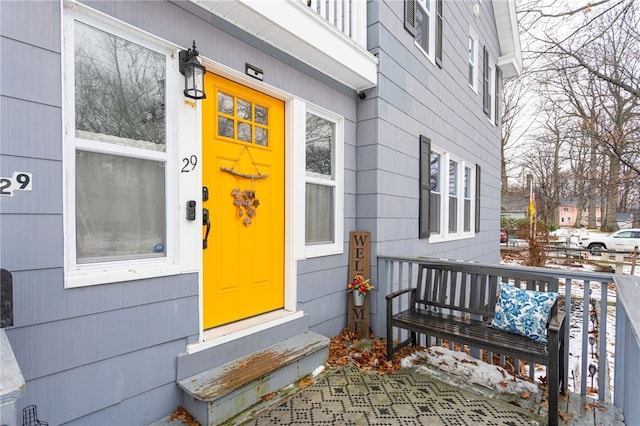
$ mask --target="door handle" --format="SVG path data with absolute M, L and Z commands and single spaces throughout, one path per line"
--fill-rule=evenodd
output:
M 211 227 L 211 225 L 209 215 L 209 209 L 205 208 L 203 208 L 203 226 L 206 226 L 206 231 L 205 236 L 203 240 L 203 249 L 207 249 L 208 245 L 208 237 Z

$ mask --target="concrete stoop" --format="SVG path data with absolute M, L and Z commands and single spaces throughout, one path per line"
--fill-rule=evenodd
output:
M 243 357 L 228 362 L 178 381 L 179 386 L 183 391 L 183 407 L 203 425 L 219 425 L 232 419 L 264 400 L 269 395 L 280 390 L 310 374 L 318 367 L 326 364 L 330 338 L 308 331 L 299 334 Z

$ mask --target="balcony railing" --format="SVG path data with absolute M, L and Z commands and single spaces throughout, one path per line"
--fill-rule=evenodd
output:
M 565 341 L 569 343 L 565 359 L 565 380 L 572 392 L 585 396 L 596 397 L 601 401 L 612 401 L 623 410 L 625 418 L 640 418 L 640 407 L 632 402 L 640 391 L 640 278 L 633 276 L 544 268 L 529 268 L 507 265 L 490 265 L 465 262 L 469 271 L 500 277 L 518 271 L 521 277 L 523 268 L 535 274 L 558 278 L 566 313 Z M 384 300 L 386 294 L 401 289 L 415 287 L 418 265 L 438 265 L 455 264 L 459 267 L 462 262 L 419 258 L 378 256 L 377 314 L 374 332 L 379 335 L 385 335 Z M 394 337 L 403 340 L 407 337 L 404 331 L 394 331 Z M 472 353 L 477 353 L 476 348 L 471 348 Z M 398 306 L 399 310 L 408 306 Z M 422 345 L 427 344 L 423 337 Z M 375 304 L 371 309 L 377 311 Z
M 366 1 L 362 0 L 299 0 L 308 5 L 312 10 L 316 12 L 337 29 L 352 39 L 362 47 L 366 49 Z

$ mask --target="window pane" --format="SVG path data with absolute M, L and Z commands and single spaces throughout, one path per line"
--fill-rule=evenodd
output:
M 440 201 L 441 199 L 440 194 L 430 192 L 430 210 L 429 214 L 430 220 L 430 232 L 436 234 L 440 234 L 440 217 L 441 205 Z
M 78 263 L 138 258 L 161 257 L 165 255 L 165 163 L 82 151 L 77 151 L 76 160 L 76 246 Z
M 268 145 L 268 140 L 267 136 L 268 134 L 268 130 L 260 127 L 255 126 L 255 142 L 257 145 L 266 146 Z
M 223 117 L 218 117 L 218 135 L 221 136 L 232 138 L 234 137 L 234 120 Z
M 261 124 L 266 125 L 268 116 L 267 113 L 268 109 L 264 107 L 256 105 L 255 108 L 255 122 Z
M 237 115 L 239 118 L 251 121 L 252 119 L 252 110 L 251 112 L 252 105 L 250 102 L 240 99 L 238 99 L 237 104 Z
M 464 232 L 470 232 L 471 206 L 471 200 L 469 199 L 465 199 L 464 202 Z
M 458 217 L 457 207 L 458 201 L 456 197 L 449 197 L 449 222 L 448 231 L 454 233 L 452 232 L 457 232 L 457 215 Z
M 440 166 L 441 158 L 440 154 L 431 151 L 430 179 L 430 190 L 433 192 L 440 192 L 440 171 L 441 167 Z
M 237 137 L 240 140 L 246 142 L 252 142 L 251 127 L 252 126 L 246 123 L 238 122 Z
M 334 242 L 334 187 L 307 183 L 306 186 L 306 217 L 305 238 L 306 244 L 330 243 Z
M 429 40 L 430 28 L 430 24 L 429 15 L 420 7 L 416 7 L 415 13 L 416 19 L 415 32 L 416 30 L 416 40 L 418 44 L 422 47 L 424 51 L 428 54 L 430 53 L 430 45 Z
M 449 196 L 457 196 L 458 192 L 457 191 L 458 187 L 457 182 L 458 184 L 458 165 L 456 161 L 450 160 L 449 165 Z
M 234 115 L 233 104 L 233 97 L 229 95 L 225 94 L 221 92 L 218 92 L 218 111 L 230 115 Z
M 308 175 L 333 179 L 334 177 L 334 157 L 335 135 L 335 123 L 307 112 L 306 117 L 306 169 Z
M 468 58 L 469 65 L 468 66 L 468 83 L 472 86 L 474 86 L 474 79 L 475 57 L 475 40 L 471 37 L 469 37 Z
M 76 131 L 77 137 L 110 143 L 160 151 L 166 151 L 165 132 L 165 77 L 166 57 L 161 54 L 108 33 L 76 21 L 75 30 L 75 111 Z
M 464 197 L 467 198 L 471 198 L 471 170 L 469 167 L 465 167 L 464 176 Z

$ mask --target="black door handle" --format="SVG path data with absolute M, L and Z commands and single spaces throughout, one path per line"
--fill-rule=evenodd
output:
M 203 240 L 203 249 L 207 249 L 208 245 L 208 237 L 211 227 L 211 225 L 209 217 L 209 211 L 207 208 L 203 208 L 203 226 L 206 226 L 206 231 L 205 236 Z

